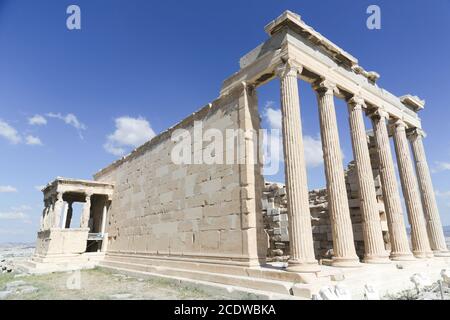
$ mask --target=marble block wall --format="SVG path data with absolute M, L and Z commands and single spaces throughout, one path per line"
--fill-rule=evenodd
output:
M 228 145 L 228 138 L 223 140 L 224 147 L 222 151 L 216 150 L 215 154 L 226 163 L 225 158 L 232 153 L 240 160 L 229 164 L 205 164 L 203 159 L 196 159 L 196 154 L 203 154 L 210 143 L 195 139 L 195 123 L 202 123 L 204 132 L 210 128 L 223 133 L 238 130 L 259 129 L 259 116 L 257 111 L 256 96 L 252 90 L 242 86 L 219 98 L 166 131 L 157 136 L 127 156 L 101 171 L 94 176 L 97 181 L 106 181 L 115 184 L 115 190 L 109 212 L 109 220 L 106 228 L 108 235 L 108 253 L 129 255 L 134 254 L 150 257 L 154 256 L 201 261 L 221 261 L 229 264 L 254 265 L 266 259 L 267 241 L 262 224 L 261 207 L 260 197 L 263 181 L 258 166 L 239 162 L 243 157 L 248 158 L 254 147 L 249 140 L 245 138 L 245 153 L 238 149 L 238 143 Z M 172 139 L 176 129 L 183 129 L 192 139 L 189 155 L 193 157 L 192 163 L 176 164 L 170 156 L 176 143 Z

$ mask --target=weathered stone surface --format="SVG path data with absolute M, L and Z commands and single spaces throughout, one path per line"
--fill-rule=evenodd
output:
M 422 139 L 424 133 L 417 129 L 413 133 L 409 135 L 411 141 L 419 187 L 421 194 L 424 213 L 425 215 L 430 244 L 432 250 L 435 255 L 450 256 L 450 253 L 447 247 L 440 218 L 437 204 L 430 173 L 426 157 Z
M 404 222 L 403 213 L 397 180 L 396 178 L 393 160 L 386 123 L 387 115 L 383 110 L 379 109 L 371 116 L 374 132 L 376 145 L 374 156 L 378 156 L 380 166 L 379 171 L 382 187 L 381 189 L 385 206 L 389 233 L 391 251 L 390 258 L 396 260 L 410 260 L 412 256 L 406 232 L 406 228 Z
M 317 84 L 315 88 L 317 92 L 318 100 L 323 154 L 324 158 L 325 174 L 327 182 L 327 193 L 332 227 L 334 256 L 333 257 L 333 264 L 343 266 L 354 266 L 358 264 L 359 260 L 356 254 L 346 191 L 341 151 L 334 104 L 334 96 L 335 84 L 325 80 Z
M 300 107 L 298 91 L 297 77 L 300 70 L 292 61 L 289 61 L 278 70 L 281 84 L 281 99 L 283 140 L 285 163 L 286 191 L 288 195 L 287 200 L 287 204 L 289 217 L 290 250 L 289 269 L 297 271 L 315 271 L 319 270 L 314 254 L 309 207 L 308 202 L 308 194 L 306 168 L 300 114 Z M 273 234 L 283 236 L 281 229 L 275 228 Z
M 349 117 L 350 127 L 354 157 L 355 161 L 359 192 L 359 197 L 362 221 L 361 220 L 363 238 L 365 247 L 364 258 L 364 262 L 373 263 L 385 263 L 389 262 L 383 240 L 377 201 L 376 197 L 374 180 L 367 142 L 367 137 L 364 123 L 363 114 L 364 101 L 358 97 L 353 97 L 349 102 Z
M 426 228 L 425 219 L 416 178 L 414 172 L 413 166 L 405 130 L 406 125 L 402 120 L 396 119 L 394 125 L 394 139 L 400 176 L 405 203 L 408 213 L 409 220 L 411 225 L 411 236 L 413 253 L 416 258 L 424 258 L 433 256 L 430 246 Z

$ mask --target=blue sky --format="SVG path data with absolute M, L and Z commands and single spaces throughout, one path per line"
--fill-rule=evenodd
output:
M 264 26 L 286 9 L 299 13 L 305 22 L 359 59 L 362 67 L 382 74 L 378 84 L 397 95 L 412 93 L 426 100 L 426 109 L 420 113 L 428 137 L 425 143 L 444 224 L 450 224 L 450 134 L 448 130 L 450 91 L 450 37 L 450 0 L 425 1 L 413 0 L 383 1 L 315 1 L 311 0 L 281 1 L 220 1 L 66 0 L 0 0 L 0 200 L 0 241 L 34 241 L 42 206 L 42 195 L 36 188 L 59 176 L 91 179 L 92 174 L 117 158 L 118 151 L 128 151 L 143 141 L 143 137 L 157 134 L 217 97 L 223 80 L 238 70 L 239 58 L 265 40 Z M 304 133 L 313 152 L 317 146 L 319 127 L 316 100 L 309 85 L 300 81 L 300 88 Z M 279 107 L 278 82 L 274 81 L 258 90 L 260 110 L 266 127 L 270 124 L 267 107 L 276 111 Z M 341 142 L 346 164 L 352 158 L 346 107 L 343 102 L 336 100 Z M 308 170 L 309 188 L 324 186 L 323 167 L 312 153 Z M 71 4 L 79 5 L 82 12 L 82 30 L 70 31 L 66 28 L 66 8 Z M 366 29 L 366 9 L 371 3 L 381 7 L 382 30 Z M 144 136 L 126 135 L 130 128 L 140 131 Z M 283 179 L 281 173 L 272 179 Z

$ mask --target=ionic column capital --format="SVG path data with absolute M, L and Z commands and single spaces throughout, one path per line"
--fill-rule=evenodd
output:
M 367 108 L 367 107 L 363 98 L 359 96 L 355 95 L 353 97 L 347 100 L 347 103 L 349 107 L 352 110 L 361 110 Z
M 417 137 L 424 138 L 426 137 L 426 134 L 424 130 L 420 128 L 416 127 L 415 128 L 411 128 L 407 133 L 408 138 L 412 139 Z
M 404 119 L 398 118 L 393 118 L 391 122 L 394 127 L 399 129 L 403 128 L 404 129 L 408 128 L 407 127 L 406 123 L 402 120 Z
M 280 78 L 291 77 L 295 77 L 296 79 L 301 72 L 302 72 L 303 68 L 303 66 L 291 59 L 288 59 L 285 63 L 278 66 L 275 70 L 276 75 Z
M 333 95 L 338 93 L 339 91 L 335 83 L 327 79 L 321 79 L 313 84 L 313 89 L 320 95 L 327 95 L 325 94 Z
M 385 120 L 389 120 L 390 116 L 389 113 L 384 110 L 384 108 L 380 107 L 379 106 L 376 110 L 369 114 L 369 117 L 374 120 L 379 120 L 383 119 Z

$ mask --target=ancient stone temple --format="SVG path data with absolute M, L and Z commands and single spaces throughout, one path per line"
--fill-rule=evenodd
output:
M 423 143 L 424 134 L 418 112 L 424 108 L 424 101 L 413 95 L 398 97 L 377 86 L 379 75 L 360 66 L 358 60 L 303 22 L 299 15 L 287 11 L 265 27 L 268 39 L 240 59 L 240 69 L 224 81 L 218 98 L 114 163 L 96 173 L 93 181 L 57 178 L 43 190 L 45 203 L 35 256 L 28 266 L 30 270 L 56 270 L 96 265 L 119 270 L 173 276 L 309 298 L 319 286 L 346 279 L 356 288 L 362 285 L 362 275 L 370 273 L 380 287 L 392 285 L 385 280 L 388 273 L 398 273 L 397 263 L 408 265 L 408 273 L 426 266 L 431 270 L 447 265 L 449 253 L 446 246 Z M 247 134 L 261 129 L 256 88 L 270 81 L 279 81 L 280 87 L 285 173 L 285 191 L 271 196 L 253 152 L 261 146 Z M 307 182 L 298 80 L 309 82 L 317 95 L 326 182 L 326 189 L 310 193 Z M 234 135 L 223 140 L 224 150 L 216 156 L 239 160 L 232 163 L 205 163 L 198 155 L 207 148 L 207 143 L 194 139 L 187 150 L 190 162 L 174 163 L 172 153 L 177 141 L 188 136 L 196 136 L 198 122 L 206 129 L 213 129 L 222 134 L 229 130 L 244 132 L 243 143 L 233 145 Z M 336 98 L 347 101 L 354 160 L 346 172 L 343 165 L 334 102 Z M 286 266 L 270 264 L 266 258 L 271 242 L 286 242 L 282 249 L 288 258 Z M 267 211 L 281 221 L 278 229 L 268 236 Z M 73 202 L 82 202 L 84 206 L 79 222 L 71 215 Z M 397 182 L 390 138 L 395 141 L 395 150 L 401 180 Z M 284 196 L 283 205 L 271 206 L 269 199 Z M 399 183 L 406 203 L 406 213 L 402 210 Z M 411 243 L 408 238 L 404 215 L 410 223 Z M 367 130 L 373 130 L 372 147 L 368 145 Z M 364 116 L 372 120 L 372 128 L 365 128 Z M 372 164 L 374 155 L 377 159 L 377 168 Z

